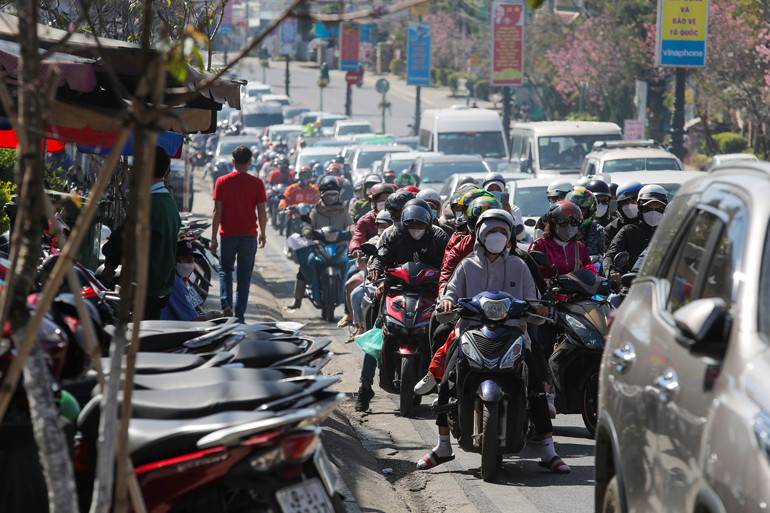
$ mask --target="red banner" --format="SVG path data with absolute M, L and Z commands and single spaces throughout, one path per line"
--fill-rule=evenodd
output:
M 340 52 L 341 70 L 348 70 L 357 71 L 358 65 L 360 35 L 358 23 L 352 22 L 343 22 L 341 29 L 341 48 Z
M 524 3 L 494 3 L 491 20 L 492 28 L 492 84 L 505 86 L 522 85 L 523 65 L 524 11 Z

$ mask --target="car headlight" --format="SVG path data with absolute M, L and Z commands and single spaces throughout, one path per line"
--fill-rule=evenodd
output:
M 503 357 L 500 364 L 500 368 L 510 368 L 514 366 L 519 359 L 523 355 L 525 344 L 525 340 L 523 336 L 520 336 L 506 353 Z
M 512 303 L 507 299 L 495 300 L 483 298 L 479 302 L 485 317 L 494 321 L 499 321 L 505 319 Z
M 325 239 L 327 243 L 334 243 L 337 241 L 339 233 L 337 232 L 325 232 Z
M 461 342 L 461 346 L 463 354 L 468 358 L 470 363 L 471 367 L 478 368 L 482 368 L 481 358 L 477 351 L 466 335 L 463 335 Z
M 604 339 L 602 335 L 593 329 L 589 328 L 586 324 L 577 317 L 571 314 L 567 314 L 564 316 L 566 321 L 583 343 L 590 349 L 602 349 L 604 346 Z

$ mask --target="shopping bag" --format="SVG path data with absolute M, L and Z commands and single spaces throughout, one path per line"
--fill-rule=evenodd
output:
M 368 331 L 356 337 L 355 336 L 355 341 L 363 351 L 379 361 L 381 359 L 383 340 L 382 329 L 377 328 L 373 328 Z

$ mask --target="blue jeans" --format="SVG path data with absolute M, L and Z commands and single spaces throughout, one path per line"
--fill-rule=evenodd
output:
M 364 384 L 373 385 L 375 373 L 378 365 L 378 363 L 376 359 L 370 355 L 365 353 L 363 363 L 360 379 L 359 381 Z
M 254 265 L 257 248 L 257 237 L 245 235 L 222 237 L 220 241 L 219 261 L 220 297 L 221 305 L 223 309 L 228 306 L 233 308 L 233 273 L 237 257 L 237 291 L 235 299 L 234 315 L 243 323 L 249 296 L 250 283 Z
M 351 293 L 351 303 L 353 311 L 354 324 L 362 324 L 362 300 L 364 296 L 364 291 L 365 291 L 363 283 L 356 287 Z

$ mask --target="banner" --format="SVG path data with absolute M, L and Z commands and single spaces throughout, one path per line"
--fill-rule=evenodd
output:
M 431 62 L 430 58 L 431 50 L 431 33 L 432 27 L 430 23 L 413 22 L 409 22 L 408 29 L 407 60 L 407 85 L 426 86 L 430 86 L 430 74 Z
M 689 1 L 679 0 L 658 0 L 658 16 L 656 46 L 656 64 L 663 67 L 706 67 L 706 55 L 708 24 L 708 13 L 709 7 L 708 0 Z
M 644 140 L 645 130 L 645 120 L 625 120 L 624 125 L 624 140 L 632 141 L 635 140 Z
M 233 6 L 231 2 L 228 2 L 224 7 L 222 15 L 221 23 L 218 32 L 223 34 L 231 32 L 232 26 L 232 8 Z
M 367 24 L 360 24 L 359 60 L 362 63 L 367 64 L 371 61 L 371 57 L 373 50 L 373 26 L 372 22 Z
M 295 55 L 295 45 L 297 30 L 297 24 L 295 19 L 287 19 L 287 21 L 282 22 L 280 26 L 280 49 L 279 53 L 283 55 Z
M 524 28 L 525 17 L 524 4 L 520 2 L 494 3 L 491 20 L 492 34 L 491 84 L 502 86 L 522 85 L 523 69 Z
M 359 47 L 359 27 L 358 23 L 352 22 L 343 22 L 341 25 L 341 32 L 340 69 L 344 71 L 357 71 L 358 67 Z

